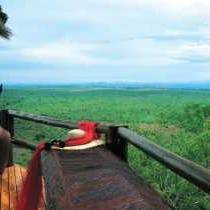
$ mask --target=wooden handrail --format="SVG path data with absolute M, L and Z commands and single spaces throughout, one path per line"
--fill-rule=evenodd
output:
M 186 179 L 206 192 L 210 194 L 210 171 L 203 167 L 191 161 L 177 155 L 176 154 L 169 151 L 141 136 L 140 136 L 134 132 L 126 128 L 118 128 L 118 135 L 133 145 L 158 161 L 173 171 L 177 174 Z
M 16 118 L 23 119 L 28 121 L 32 121 L 34 122 L 43 124 L 57 127 L 69 129 L 73 129 L 77 128 L 77 124 L 73 122 L 69 122 L 55 119 L 55 118 L 50 117 L 46 116 L 35 115 L 35 114 L 23 112 L 15 110 L 8 110 L 8 113 L 14 117 Z
M 77 124 L 76 122 L 59 120 L 52 117 L 46 116 L 35 115 L 35 114 L 23 112 L 15 110 L 8 110 L 8 114 L 16 118 L 22 119 L 39 123 L 56 127 L 64 128 L 69 129 L 73 129 L 77 128 Z M 98 126 L 97 126 L 96 130 L 98 133 L 102 133 L 107 134 L 109 130 L 110 125 L 103 124 Z
M 119 140 L 117 136 L 116 135 L 116 131 L 118 127 L 126 127 L 125 125 L 113 124 L 106 124 L 102 123 L 104 124 L 99 124 L 96 128 L 96 132 L 100 134 L 105 134 L 106 144 L 107 147 L 120 158 L 126 161 L 127 159 L 127 143 Z M 13 118 L 17 118 L 43 124 L 67 129 L 73 129 L 77 128 L 77 122 L 59 120 L 52 117 L 46 116 L 42 116 L 24 112 L 16 110 L 7 110 L 8 115 Z M 32 146 L 30 146 L 26 141 L 16 140 L 18 141 L 13 141 L 12 143 L 17 145 L 23 147 L 30 149 L 34 149 L 32 144 Z
M 26 142 L 26 141 L 15 138 L 12 138 L 11 142 L 15 145 L 26 148 L 27 149 L 35 150 L 36 149 L 36 145 Z
M 111 125 L 101 124 L 96 129 L 97 132 L 106 134 L 108 142 L 108 145 L 112 140 L 112 144 L 106 146 L 115 145 L 109 148 L 119 149 L 119 142 L 123 142 L 123 149 L 127 149 L 125 141 L 133 145 L 155 159 L 179 175 L 200 188 L 206 192 L 210 194 L 210 171 L 203 167 L 176 154 L 169 151 L 141 136 L 122 126 L 118 125 Z M 29 113 L 22 112 L 15 110 L 5 110 L 1 113 L 6 113 L 12 118 L 18 118 L 35 122 L 52 126 L 57 127 L 69 129 L 73 129 L 77 128 L 77 123 L 73 122 L 58 120 L 54 118 L 47 116 L 40 116 Z M 34 150 L 36 146 L 21 140 L 13 139 L 12 143 L 27 148 Z M 126 152 L 124 151 L 121 158 L 125 159 Z

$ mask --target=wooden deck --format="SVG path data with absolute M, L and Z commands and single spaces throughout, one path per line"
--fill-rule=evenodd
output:
M 15 202 L 18 198 L 18 193 L 19 195 L 21 185 L 23 181 L 23 178 L 26 173 L 26 169 L 25 168 L 15 164 L 15 165 L 8 167 L 7 167 L 2 175 L 0 175 L 0 210 L 13 210 L 14 208 Z M 40 208 L 38 209 L 40 210 L 44 210 L 46 209 L 46 205 L 45 204 L 44 199 L 42 199 L 42 203 Z

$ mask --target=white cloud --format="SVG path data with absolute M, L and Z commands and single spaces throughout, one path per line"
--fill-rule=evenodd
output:
M 61 63 L 63 62 L 71 64 L 99 64 L 104 61 L 97 59 L 91 54 L 97 49 L 96 45 L 77 43 L 68 43 L 62 42 L 60 43 L 51 43 L 36 47 L 24 48 L 19 51 L 20 55 L 21 56 L 26 57 L 33 60 L 43 62 L 48 62 Z
M 150 8 L 154 9 L 154 7 L 156 11 L 160 11 L 165 12 L 169 15 L 173 13 L 181 12 L 187 15 L 191 14 L 192 15 L 196 15 L 201 14 L 206 15 L 210 15 L 208 11 L 209 11 L 210 7 L 210 1 L 208 0 L 151 0 L 147 1 L 143 0 L 104 0 L 97 3 L 96 4 L 97 0 L 91 0 L 92 4 L 94 5 L 94 4 L 112 7 L 124 8 L 137 10 L 143 7 L 146 9 Z
M 210 59 L 210 44 L 204 43 L 191 43 L 189 44 L 188 44 L 181 46 L 180 50 L 184 52 L 189 53 L 195 55 L 209 57 Z
M 74 65 L 90 65 L 94 66 L 98 65 L 103 66 L 103 65 L 118 66 L 135 66 L 151 66 L 155 67 L 160 66 L 167 66 L 179 64 L 187 62 L 191 58 L 199 57 L 205 59 L 210 56 L 210 45 L 203 43 L 187 43 L 182 41 L 176 42 L 167 41 L 161 42 L 159 40 L 148 38 L 150 39 L 143 39 L 119 42 L 109 44 L 103 43 L 93 44 L 95 43 L 84 43 L 67 41 L 63 41 L 45 44 L 43 45 L 26 47 L 25 45 L 22 47 L 18 45 L 11 46 L 11 49 L 1 51 L 0 54 L 2 59 L 6 60 L 12 58 L 17 58 L 21 60 L 36 62 L 45 64 L 65 66 Z
M 58 64 L 63 65 L 70 64 L 68 65 L 76 64 L 97 65 L 130 66 L 162 66 L 175 64 L 179 62 L 173 55 L 174 55 L 171 51 L 171 47 L 167 44 L 161 44 L 154 40 L 148 39 L 143 39 L 141 40 L 121 43 L 111 44 L 106 45 L 106 44 L 81 43 L 75 42 L 76 43 L 64 42 L 50 43 L 36 47 L 24 48 L 19 49 L 16 53 L 23 58 L 33 61 L 37 62 L 48 63 L 60 63 Z
M 178 46 L 176 48 L 174 51 L 172 56 L 175 58 L 182 60 L 186 62 L 195 62 L 200 63 L 198 62 L 206 63 L 210 63 L 210 44 L 206 43 L 202 43 L 196 42 L 198 43 L 185 43 Z
M 189 14 L 193 15 L 197 15 L 201 14 L 206 15 L 206 13 L 210 8 L 210 2 L 207 0 L 169 0 L 156 0 L 158 1 L 153 0 L 154 4 L 159 7 L 162 8 L 170 14 L 171 12 L 178 13 L 176 12 L 180 12 L 183 14 L 189 15 Z

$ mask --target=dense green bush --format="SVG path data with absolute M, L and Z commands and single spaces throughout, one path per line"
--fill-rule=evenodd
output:
M 209 104 L 205 104 L 199 103 L 201 104 L 190 104 L 186 105 L 183 111 L 184 112 L 179 115 L 179 119 L 178 119 L 181 126 L 182 127 L 186 129 L 186 131 L 195 132 L 200 132 L 203 130 L 205 121 L 210 117 L 210 106 Z

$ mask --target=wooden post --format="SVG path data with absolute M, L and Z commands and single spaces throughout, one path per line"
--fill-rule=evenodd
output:
M 14 120 L 13 116 L 12 116 L 8 114 L 8 110 L 1 110 L 0 113 L 0 125 L 5 129 L 10 132 L 11 138 L 14 136 Z M 13 164 L 13 150 L 12 143 L 10 143 L 10 149 L 9 153 L 8 166 L 14 165 Z
M 118 128 L 123 127 L 128 127 L 126 126 L 121 126 L 115 125 L 113 126 L 109 126 L 108 130 L 108 134 L 106 136 L 106 146 L 115 154 L 121 159 L 126 162 L 127 162 L 127 158 L 128 146 L 127 141 L 123 140 L 125 139 L 120 138 L 118 134 L 117 133 Z

